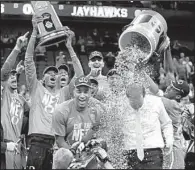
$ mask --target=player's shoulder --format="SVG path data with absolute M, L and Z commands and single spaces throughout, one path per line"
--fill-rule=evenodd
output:
M 68 112 L 69 114 L 70 110 L 70 109 L 73 103 L 73 99 L 65 101 L 60 104 L 57 105 L 55 110 L 57 111 L 55 112 L 59 112 L 63 113 Z

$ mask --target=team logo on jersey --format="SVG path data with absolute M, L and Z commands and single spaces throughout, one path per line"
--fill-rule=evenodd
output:
M 42 102 L 45 112 L 49 113 L 53 113 L 56 106 L 59 100 L 59 96 L 52 96 L 51 94 L 45 93 L 43 98 Z
M 11 105 L 10 104 L 10 109 L 11 121 L 13 125 L 17 125 L 20 120 L 22 119 L 23 113 L 23 107 L 21 103 L 15 98 L 12 98 Z
M 73 129 L 72 140 L 75 141 L 81 141 L 82 139 L 88 132 L 91 127 L 91 123 L 83 123 L 85 124 L 81 123 L 75 123 Z

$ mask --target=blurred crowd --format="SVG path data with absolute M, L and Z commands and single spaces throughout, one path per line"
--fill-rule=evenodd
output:
M 118 45 L 118 40 L 121 33 L 120 31 L 101 31 L 96 28 L 95 27 L 92 31 L 87 31 L 86 35 L 79 35 L 75 32 L 76 36 L 73 38 L 72 43 L 73 46 L 78 55 L 84 55 L 88 56 L 91 52 L 97 50 L 103 53 L 105 63 L 106 71 L 102 74 L 106 75 L 108 71 L 114 67 L 115 58 L 119 50 Z M 171 51 L 173 58 L 174 66 L 174 74 L 176 79 L 182 79 L 188 82 L 190 86 L 191 91 L 189 95 L 189 100 L 193 102 L 194 96 L 194 86 L 193 82 L 194 78 L 194 55 L 190 49 L 186 46 L 179 43 L 177 39 L 171 42 Z M 23 32 L 17 32 L 13 34 L 9 33 L 1 35 L 1 53 L 4 58 L 4 52 L 3 54 L 4 49 L 8 48 L 12 49 L 14 46 L 18 37 L 22 35 Z M 158 63 L 156 70 L 158 73 L 156 78 L 156 82 L 158 83 L 160 88 L 163 92 L 166 88 L 166 72 L 163 66 L 163 56 L 161 59 L 157 61 Z M 68 61 L 68 53 L 64 50 L 64 46 L 60 44 L 56 44 L 56 48 L 50 50 L 59 51 L 54 58 L 54 65 L 59 65 L 62 63 L 70 64 Z M 40 57 L 46 55 L 46 48 L 36 48 L 36 54 Z M 80 62 L 86 65 L 86 61 Z M 79 59 L 82 60 L 82 58 Z

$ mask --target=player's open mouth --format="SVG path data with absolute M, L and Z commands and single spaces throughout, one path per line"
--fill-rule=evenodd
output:
M 65 82 L 66 80 L 67 79 L 63 77 L 62 79 L 61 77 L 61 82 Z
M 12 80 L 11 82 L 12 84 L 16 84 L 18 82 L 16 80 Z
M 55 78 L 50 78 L 51 83 L 52 82 L 55 82 Z

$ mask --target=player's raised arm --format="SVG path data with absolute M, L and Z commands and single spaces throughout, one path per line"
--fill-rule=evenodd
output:
M 75 33 L 70 30 L 68 30 L 68 33 L 69 35 L 67 39 L 66 46 L 70 54 L 72 60 L 73 66 L 75 73 L 74 77 L 79 77 L 83 75 L 84 75 L 84 73 L 80 62 L 72 46 L 72 39 L 74 35 L 74 34 Z
M 167 75 L 168 72 L 173 73 L 174 73 L 174 67 L 171 53 L 170 44 L 166 50 L 165 49 L 164 56 L 164 69 Z
M 29 33 L 28 31 L 27 33 L 26 33 L 22 36 L 20 36 L 17 40 L 16 44 L 14 48 L 10 54 L 7 58 L 1 69 L 1 81 L 6 81 L 8 79 L 10 71 L 12 70 L 14 65 L 16 61 L 16 59 L 22 48 L 27 45 L 27 37 Z
M 35 88 L 37 82 L 37 78 L 35 64 L 33 59 L 35 47 L 35 44 L 38 32 L 37 27 L 37 23 L 42 21 L 42 19 L 41 17 L 33 16 L 32 22 L 33 28 L 33 30 L 29 41 L 25 55 L 25 62 L 24 60 L 25 70 L 27 86 L 29 87 L 30 92 L 32 92 L 32 89 Z
M 83 69 L 81 64 L 72 46 L 72 39 L 74 35 L 74 33 L 70 30 L 68 30 L 68 33 L 69 35 L 67 39 L 66 46 L 70 54 L 72 61 L 75 74 L 73 78 L 71 80 L 69 84 L 69 90 L 70 96 L 72 95 L 74 88 L 74 83 L 76 78 L 81 76 L 84 75 Z

